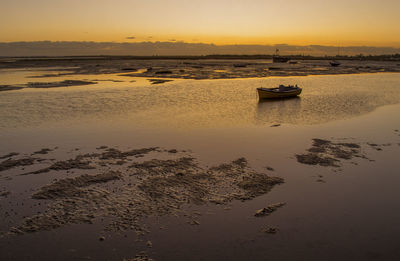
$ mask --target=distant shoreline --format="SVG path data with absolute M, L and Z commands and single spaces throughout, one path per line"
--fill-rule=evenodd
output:
M 37 60 L 43 61 L 48 60 L 121 60 L 268 60 L 273 58 L 273 55 L 266 55 L 262 54 L 254 55 L 223 55 L 216 54 L 214 55 L 163 55 L 143 56 L 131 55 L 133 56 L 125 55 L 106 55 L 60 56 L 0 56 L 0 63 L 5 62 L 1 59 L 5 59 L 30 60 L 28 61 Z M 290 58 L 290 60 L 347 60 L 370 61 L 389 61 L 400 62 L 400 54 L 393 54 L 391 55 L 362 55 L 350 56 L 346 55 L 326 56 L 296 55 L 282 55 L 282 57 Z
M 329 57 L 310 59 L 300 59 L 305 57 L 292 56 L 292 62 L 284 63 L 273 63 L 271 56 L 237 55 L 212 55 L 208 56 L 75 56 L 53 57 L 7 58 L 0 59 L 0 69 L 14 69 L 39 68 L 48 71 L 33 78 L 60 77 L 59 81 L 48 83 L 58 85 L 64 76 L 83 75 L 118 74 L 129 77 L 145 77 L 149 79 L 196 79 L 194 80 L 213 79 L 258 78 L 276 76 L 295 76 L 318 75 L 374 73 L 381 72 L 400 72 L 400 61 L 387 61 L 383 60 L 369 61 L 357 59 L 336 59 L 341 65 L 336 67 L 331 66 Z M 5 86 L 1 86 L 7 90 L 11 88 L 4 82 Z M 20 85 L 12 87 L 20 88 Z M 72 78 L 68 80 L 79 80 Z M 158 80 L 154 82 L 162 83 Z

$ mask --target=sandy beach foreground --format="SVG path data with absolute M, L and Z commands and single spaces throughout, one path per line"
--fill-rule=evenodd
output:
M 171 70 L 152 64 L 152 71 L 137 65 L 137 74 L 121 75 L 121 71 L 79 71 L 63 68 L 28 69 L 12 68 L 0 70 L 0 84 L 4 89 L 0 97 L 0 260 L 267 260 L 399 260 L 400 220 L 399 196 L 400 110 L 399 73 L 352 74 L 303 76 L 293 76 L 258 78 L 266 75 L 243 74 L 246 67 L 233 67 L 243 71 L 235 77 L 223 68 L 212 75 L 226 73 L 225 77 L 212 77 L 204 72 L 202 81 L 195 80 L 201 73 L 192 73 L 192 77 L 182 77 L 186 69 L 178 68 L 170 73 L 156 74 L 155 71 Z M 259 103 L 254 88 L 261 86 L 273 86 L 280 83 L 303 86 L 301 98 Z M 397 68 L 386 64 L 383 68 Z

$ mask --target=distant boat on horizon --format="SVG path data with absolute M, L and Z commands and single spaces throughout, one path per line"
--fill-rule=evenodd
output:
M 330 61 L 330 65 L 334 67 L 337 67 L 341 65 L 341 63 L 335 60 L 331 60 L 333 61 Z M 338 44 L 338 48 L 337 57 L 339 57 L 340 50 L 340 46 Z
M 279 49 L 276 49 L 275 54 L 274 56 L 273 54 L 272 60 L 273 58 L 273 63 L 285 63 L 289 61 L 290 59 L 290 58 L 282 56 L 279 55 Z
M 334 67 L 337 67 L 341 65 L 341 63 L 335 60 L 331 60 L 333 61 L 330 61 L 330 65 Z

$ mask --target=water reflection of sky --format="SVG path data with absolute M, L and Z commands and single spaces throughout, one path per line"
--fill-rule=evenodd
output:
M 0 128 L 35 126 L 67 121 L 78 123 L 85 121 L 107 122 L 111 121 L 125 125 L 144 127 L 179 128 L 206 128 L 256 126 L 274 123 L 301 124 L 316 124 L 353 117 L 370 112 L 382 105 L 400 103 L 400 74 L 395 73 L 375 74 L 295 77 L 224 80 L 180 80 L 158 85 L 151 85 L 146 78 L 130 77 L 114 75 L 87 75 L 39 78 L 27 78 L 40 73 L 32 71 L 17 70 L 0 74 L 0 83 L 15 84 L 33 81 L 61 81 L 66 79 L 87 80 L 99 80 L 96 85 L 46 89 L 27 89 L 16 91 L 3 91 L 0 96 Z M 271 87 L 280 84 L 297 84 L 304 88 L 300 98 L 283 100 L 259 102 L 255 89 L 260 86 Z

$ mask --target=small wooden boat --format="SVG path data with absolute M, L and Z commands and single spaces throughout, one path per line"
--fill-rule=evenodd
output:
M 341 65 L 341 63 L 337 61 L 334 60 L 330 62 L 330 65 L 333 67 L 337 67 Z
M 302 91 L 302 88 L 301 88 L 296 85 L 295 86 L 291 85 L 286 86 L 284 85 L 279 85 L 279 87 L 275 88 L 257 88 L 259 99 L 266 99 L 283 98 L 294 97 L 300 95 Z
M 289 61 L 290 59 L 291 58 L 275 55 L 271 58 L 273 59 L 273 63 L 285 63 Z

